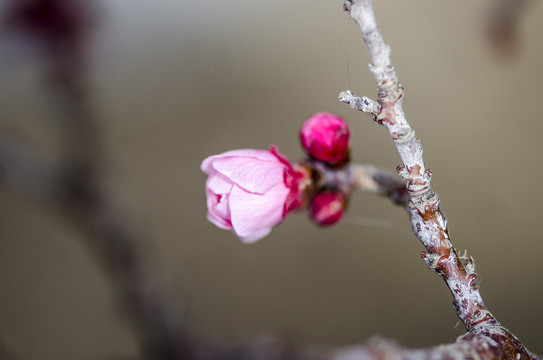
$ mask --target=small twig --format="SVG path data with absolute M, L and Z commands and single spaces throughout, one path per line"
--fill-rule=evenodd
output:
M 349 90 L 345 90 L 339 94 L 339 98 L 341 102 L 346 103 L 353 109 L 358 110 L 371 116 L 376 120 L 380 112 L 380 104 L 376 101 L 367 97 L 359 97 L 357 96 Z
M 407 206 L 409 200 L 405 183 L 399 179 L 396 175 L 386 170 L 377 168 L 372 165 L 352 165 L 350 170 L 351 172 L 351 181 L 354 187 L 361 190 L 366 191 L 387 197 L 396 204 L 404 206 Z
M 322 162 L 316 161 L 308 161 L 304 164 L 309 167 L 315 173 L 317 181 L 314 187 L 326 187 L 339 190 L 347 194 L 356 189 L 387 197 L 396 204 L 406 206 L 408 201 L 407 191 L 405 183 L 394 174 L 387 170 L 381 169 L 369 164 L 353 164 L 339 168 L 326 166 Z

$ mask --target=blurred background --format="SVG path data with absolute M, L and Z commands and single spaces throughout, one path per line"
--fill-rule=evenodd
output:
M 337 100 L 339 91 L 350 89 L 360 96 L 376 97 L 376 87 L 367 66 L 370 61 L 357 28 L 341 10 L 342 1 L 276 1 L 119 0 L 101 1 L 95 10 L 97 20 L 88 45 L 92 48 L 84 79 L 102 144 L 100 180 L 116 204 L 117 211 L 145 242 L 143 254 L 151 259 L 154 269 L 170 285 L 184 320 L 198 336 L 229 342 L 242 342 L 263 334 L 276 334 L 298 345 L 348 345 L 381 334 L 413 348 L 452 342 L 464 331 L 455 314 L 450 293 L 443 282 L 425 266 L 419 255 L 423 248 L 413 234 L 405 211 L 374 195 L 356 192 L 341 224 L 324 230 L 314 226 L 303 211 L 291 216 L 262 241 L 252 245 L 242 244 L 233 234 L 215 227 L 205 219 L 204 175 L 198 167 L 206 156 L 237 148 L 266 148 L 273 143 L 293 161 L 302 157 L 297 133 L 305 118 L 324 110 L 342 115 L 352 127 L 352 160 L 394 170 L 400 160 L 385 129 Z M 454 246 L 475 258 L 483 298 L 493 314 L 534 352 L 543 354 L 543 271 L 540 267 L 543 245 L 538 226 L 541 222 L 543 191 L 541 184 L 543 65 L 543 3 L 532 2 L 518 24 L 518 43 L 514 55 L 496 54 L 484 34 L 489 2 L 457 1 L 453 2 L 377 0 L 374 6 L 383 35 L 392 48 L 392 58 L 406 91 L 403 109 L 424 145 L 426 161 L 447 216 Z M 0 190 L 0 342 L 19 359 L 131 359 L 139 357 L 138 341 L 112 280 L 81 228 L 54 201 L 39 201 L 27 191 L 18 191 L 9 180 L 9 167 L 4 167 Z M 17 35 L 0 36 L 0 131 L 3 136 L 55 163 L 63 150 L 64 126 L 52 97 L 45 55 L 39 55 Z M 11 1 L 1 0 L 4 13 Z

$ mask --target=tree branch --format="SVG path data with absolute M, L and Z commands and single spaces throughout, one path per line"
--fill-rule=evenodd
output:
M 349 90 L 340 93 L 339 96 L 340 101 L 348 104 L 352 109 L 356 109 L 372 116 L 376 121 L 380 111 L 380 104 L 376 101 L 367 97 L 358 97 Z
M 324 186 L 343 190 L 346 194 L 356 189 L 387 197 L 397 205 L 407 206 L 408 199 L 405 183 L 399 179 L 396 175 L 387 170 L 381 169 L 369 164 L 354 164 L 340 168 L 331 168 L 322 164 L 321 162 L 309 162 L 309 167 L 317 173 L 318 182 L 315 187 Z
M 415 233 L 428 251 L 423 256 L 428 266 L 444 278 L 454 296 L 459 316 L 468 330 L 479 324 L 496 321 L 484 305 L 476 285 L 476 274 L 465 269 L 453 248 L 449 238 L 446 219 L 439 206 L 439 198 L 430 186 L 431 172 L 426 169 L 422 155 L 423 151 L 420 140 L 415 136 L 415 132 L 405 118 L 402 106 L 403 89 L 390 60 L 390 47 L 385 44 L 376 23 L 370 1 L 366 0 L 358 1 L 346 2 L 352 18 L 359 26 L 372 59 L 370 68 L 376 80 L 379 93 L 379 101 L 381 108 L 376 120 L 389 131 L 403 163 L 398 169 L 398 173 L 406 182 L 409 197 L 408 210 Z
M 440 208 L 440 199 L 431 186 L 431 172 L 426 169 L 423 158 L 423 148 L 414 131 L 406 119 L 402 106 L 403 89 L 390 59 L 390 47 L 386 45 L 378 28 L 370 0 L 345 0 L 344 9 L 350 13 L 350 17 L 358 24 L 372 60 L 370 67 L 377 84 L 380 110 L 375 120 L 388 130 L 403 163 L 397 169 L 400 176 L 405 180 L 409 199 L 407 207 L 414 233 L 427 249 L 421 254 L 428 267 L 444 279 L 453 297 L 458 316 L 464 324 L 469 333 L 464 336 L 472 341 L 476 340 L 487 346 L 499 348 L 504 355 L 508 355 L 506 349 L 514 345 L 518 352 L 518 358 L 529 358 L 533 357 L 518 341 L 515 337 L 502 327 L 486 307 L 479 292 L 474 264 L 471 258 L 458 256 L 450 240 L 446 219 Z M 339 95 L 341 100 L 350 104 L 364 102 L 351 93 L 344 92 Z

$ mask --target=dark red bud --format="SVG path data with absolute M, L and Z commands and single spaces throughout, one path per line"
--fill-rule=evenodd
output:
M 314 222 L 322 226 L 327 226 L 335 224 L 341 219 L 345 206 L 345 199 L 343 195 L 339 193 L 327 191 L 324 191 L 316 194 L 313 198 L 310 205 L 310 215 Z
M 302 146 L 308 155 L 315 159 L 326 163 L 333 166 L 340 165 L 348 161 L 349 155 L 349 142 L 350 132 L 347 123 L 339 116 L 328 113 L 317 113 L 306 120 L 301 129 L 300 136 Z

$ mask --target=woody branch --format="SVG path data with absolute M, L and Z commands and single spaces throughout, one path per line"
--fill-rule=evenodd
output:
M 514 356 L 518 358 L 533 357 L 512 334 L 502 327 L 486 307 L 479 292 L 473 260 L 467 256 L 459 257 L 452 245 L 449 235 L 446 218 L 441 210 L 439 197 L 431 187 L 431 172 L 425 167 L 421 142 L 406 119 L 402 106 L 402 100 L 404 91 L 390 59 L 390 48 L 384 41 L 378 28 L 370 0 L 344 0 L 344 8 L 358 25 L 371 57 L 370 69 L 376 80 L 378 91 L 377 104 L 367 98 L 360 98 L 348 90 L 339 94 L 340 100 L 361 111 L 370 115 L 388 130 L 402 160 L 402 165 L 398 167 L 398 173 L 405 182 L 408 196 L 407 209 L 414 233 L 426 248 L 422 256 L 428 267 L 444 279 L 453 296 L 457 314 L 468 331 L 463 340 L 481 335 L 479 339 L 483 342 L 490 341 L 487 336 L 494 341 L 498 341 L 497 348 L 501 348 L 502 354 L 505 358 L 508 352 L 503 349 L 513 346 L 516 350 Z
M 359 26 L 371 57 L 370 69 L 376 79 L 378 90 L 379 111 L 374 119 L 389 131 L 403 163 L 398 169 L 399 175 L 405 180 L 409 198 L 407 208 L 415 234 L 428 250 L 422 256 L 428 266 L 445 280 L 454 297 L 458 315 L 468 330 L 480 324 L 487 322 L 497 323 L 484 304 L 477 287 L 476 276 L 471 260 L 467 259 L 466 265 L 462 264 L 449 238 L 446 219 L 439 206 L 439 197 L 431 188 L 431 172 L 425 168 L 422 145 L 406 118 L 402 106 L 403 89 L 390 59 L 390 48 L 384 41 L 377 26 L 370 0 L 357 1 L 345 1 L 351 17 Z M 341 102 L 356 103 L 357 96 L 349 92 L 340 93 Z

